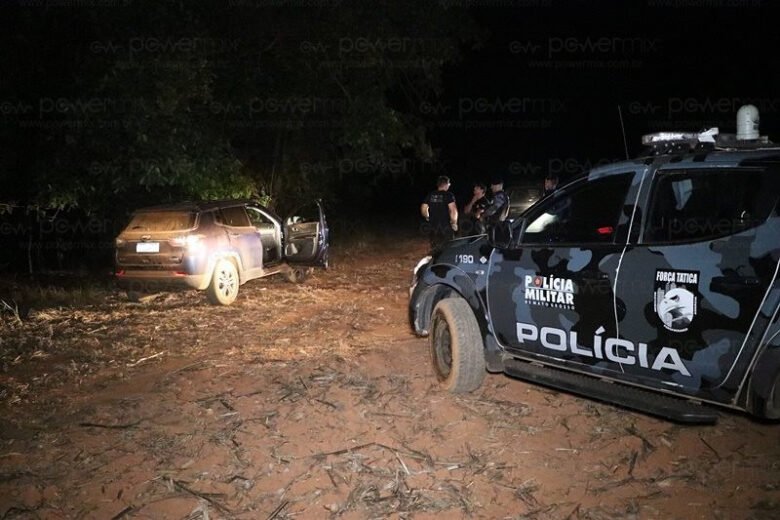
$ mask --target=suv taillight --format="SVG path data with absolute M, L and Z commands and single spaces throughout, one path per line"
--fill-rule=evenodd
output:
M 204 243 L 203 241 L 204 235 L 186 235 L 184 236 L 176 237 L 170 240 L 170 244 L 175 247 L 179 247 L 186 248 L 190 252 L 201 252 L 204 248 Z

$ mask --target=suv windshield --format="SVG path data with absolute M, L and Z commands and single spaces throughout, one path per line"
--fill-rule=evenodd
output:
M 127 231 L 175 231 L 191 229 L 194 225 L 195 221 L 195 213 L 187 211 L 145 211 L 134 214 L 130 222 L 127 227 Z

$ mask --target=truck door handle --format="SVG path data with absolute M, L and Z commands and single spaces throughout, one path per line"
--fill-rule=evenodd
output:
M 234 238 L 236 238 L 240 236 L 240 234 L 238 233 L 237 233 L 232 232 L 228 233 L 229 237 Z

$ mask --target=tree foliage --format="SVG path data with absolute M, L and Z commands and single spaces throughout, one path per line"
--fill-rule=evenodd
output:
M 1 159 L 3 199 L 53 208 L 75 207 L 104 213 L 120 206 L 128 208 L 167 200 L 227 198 L 263 195 L 291 201 L 335 192 L 346 173 L 338 164 L 363 165 L 349 168 L 348 175 L 397 173 L 386 166 L 399 157 L 429 162 L 433 156 L 418 107 L 440 89 L 442 67 L 457 57 L 461 46 L 479 35 L 463 11 L 443 8 L 427 2 L 340 3 L 329 7 L 267 6 L 249 1 L 231 8 L 220 3 L 163 2 L 67 12 L 67 16 L 51 8 L 21 9 L 13 13 L 16 30 L 2 37 L 10 58 L 0 65 L 3 127 L 0 138 L 8 153 Z

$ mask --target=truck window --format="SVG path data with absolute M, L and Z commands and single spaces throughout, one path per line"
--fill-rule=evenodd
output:
M 656 178 L 649 207 L 650 209 L 643 240 L 645 244 L 660 243 L 695 242 L 730 235 L 758 225 L 765 221 L 777 204 L 778 194 L 777 181 L 765 170 L 682 170 L 661 172 Z
M 550 243 L 569 243 L 580 244 L 612 242 L 633 173 L 615 174 L 592 181 L 586 181 L 556 194 L 540 207 L 535 208 L 528 216 L 528 223 L 523 239 L 523 244 Z

